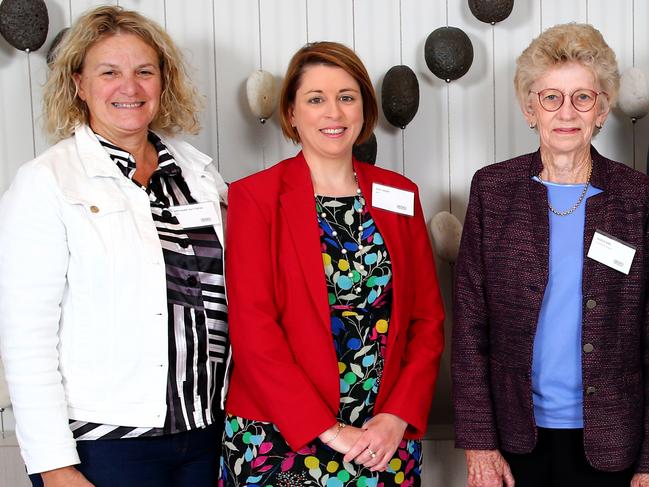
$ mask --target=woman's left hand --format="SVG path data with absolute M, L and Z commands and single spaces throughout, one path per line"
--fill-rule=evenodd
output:
M 630 484 L 630 487 L 649 487 L 649 473 L 636 473 L 633 477 Z
M 363 433 L 349 451 L 344 457 L 345 462 L 355 461 L 355 463 L 360 464 L 368 468 L 372 471 L 386 471 L 388 463 L 402 440 L 407 426 L 406 422 L 397 416 L 389 413 L 379 413 L 363 425 Z

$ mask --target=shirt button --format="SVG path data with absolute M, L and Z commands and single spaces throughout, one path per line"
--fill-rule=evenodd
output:
M 586 353 L 590 353 L 593 352 L 594 348 L 594 346 L 590 343 L 586 343 L 583 347 L 583 351 Z
M 593 386 L 588 386 L 586 390 L 586 394 L 590 396 L 590 395 L 594 395 L 596 392 L 596 388 Z
M 98 207 L 94 205 L 90 206 L 90 212 L 97 214 L 95 213 L 98 213 L 100 211 Z
M 187 278 L 187 284 L 192 287 L 196 286 L 198 282 L 197 278 L 196 277 L 192 275 Z
M 589 309 L 593 309 L 595 308 L 597 304 L 595 300 L 593 299 L 589 299 L 586 303 L 586 307 Z

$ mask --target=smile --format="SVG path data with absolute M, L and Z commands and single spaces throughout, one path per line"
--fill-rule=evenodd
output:
M 321 132 L 328 135 L 338 135 L 343 133 L 346 129 L 344 128 L 330 128 L 326 129 L 321 129 Z
M 113 102 L 112 105 L 117 108 L 136 108 L 140 107 L 145 103 L 143 102 L 123 103 L 121 103 Z

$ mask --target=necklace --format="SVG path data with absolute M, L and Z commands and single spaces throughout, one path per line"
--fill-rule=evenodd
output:
M 548 207 L 551 212 L 558 216 L 566 216 L 572 214 L 580 205 L 584 199 L 586 195 L 587 191 L 589 187 L 592 173 L 592 167 L 593 165 L 591 160 L 587 179 L 583 189 L 577 201 L 570 209 L 563 211 L 559 211 L 554 208 L 548 200 Z M 539 172 L 538 178 L 541 183 L 545 183 L 541 178 Z
M 331 213 L 333 219 L 333 212 L 324 205 L 323 197 L 315 194 L 318 224 L 324 222 L 329 227 L 330 233 L 335 240 L 341 250 L 347 269 L 347 276 L 353 283 L 354 273 L 354 267 L 359 274 L 359 280 L 354 285 L 356 293 L 360 293 L 362 289 L 363 278 L 359 271 L 364 271 L 364 265 L 361 263 L 349 258 L 349 251 L 343 245 L 338 236 L 338 233 L 327 218 L 327 210 Z M 357 185 L 355 200 L 358 198 L 359 205 L 356 210 L 353 204 L 352 227 L 355 227 L 355 214 L 358 214 L 357 237 L 352 236 L 359 252 L 363 250 L 362 237 L 363 232 L 362 217 L 363 211 L 365 207 L 365 200 L 359 187 L 356 172 L 354 172 L 354 179 Z M 351 266 L 353 261 L 355 267 Z

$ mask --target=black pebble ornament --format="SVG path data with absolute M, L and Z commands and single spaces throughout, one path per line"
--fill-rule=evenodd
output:
M 0 32 L 10 45 L 17 49 L 25 51 L 34 51 L 40 48 L 46 40 L 48 30 L 49 18 L 47 8 L 43 0 L 3 0 L 0 4 Z
M 48 65 L 52 64 L 56 56 L 56 50 L 64 36 L 69 29 L 66 27 L 61 30 L 55 37 L 52 42 L 46 56 L 46 60 Z
M 414 117 L 417 112 L 419 104 L 419 86 L 417 78 L 412 69 L 404 65 L 397 65 L 389 69 L 384 78 L 382 85 L 382 108 L 385 116 L 389 123 L 402 129 L 406 127 Z
M 353 156 L 359 161 L 367 163 L 374 165 L 376 161 L 377 149 L 377 141 L 376 137 L 373 132 L 368 139 L 364 143 L 353 146 Z
M 458 28 L 454 27 L 441 27 L 432 32 L 428 37 L 425 43 L 425 60 L 428 67 L 434 75 L 448 82 L 459 78 L 465 74 L 469 69 L 473 60 L 473 47 L 469 38 L 465 32 Z
M 515 0 L 468 0 L 469 7 L 473 15 L 479 20 L 483 22 L 492 24 L 492 25 L 505 19 L 511 14 Z

